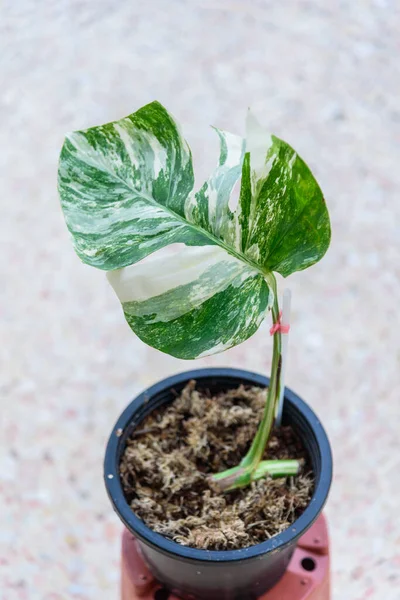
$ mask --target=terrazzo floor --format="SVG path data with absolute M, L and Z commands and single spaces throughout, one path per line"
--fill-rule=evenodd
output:
M 118 599 L 120 523 L 110 507 L 102 483 L 102 460 L 106 438 L 120 411 L 137 392 L 164 376 L 201 365 L 237 366 L 267 373 L 272 352 L 267 323 L 250 341 L 224 354 L 190 364 L 147 349 L 130 331 L 103 273 L 82 265 L 73 253 L 58 204 L 56 185 L 57 156 L 66 132 L 122 117 L 155 98 L 177 116 L 193 149 L 198 175 L 205 176 L 216 161 L 216 142 L 209 123 L 242 134 L 247 106 L 251 105 L 268 128 L 291 143 L 313 168 L 325 193 L 332 217 L 333 237 L 330 251 L 320 264 L 290 278 L 294 306 L 287 382 L 318 412 L 330 435 L 335 459 L 334 483 L 326 511 L 331 526 L 333 600 L 395 600 L 400 598 L 399 441 L 400 434 L 398 312 L 400 297 L 399 191 L 400 177 L 400 3 L 388 0 L 352 2 L 192 0 L 167 2 L 53 1 L 4 0 L 0 14 L 1 82 L 1 266 L 0 379 L 2 416 L 0 483 L 2 502 L 0 534 L 0 600 L 107 600 Z

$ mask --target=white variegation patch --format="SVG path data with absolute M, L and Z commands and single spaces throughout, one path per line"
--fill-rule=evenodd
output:
M 153 323 L 160 321 L 169 321 L 177 318 L 201 305 L 213 296 L 221 292 L 229 286 L 240 287 L 247 278 L 258 276 L 257 272 L 218 246 L 188 247 L 178 244 L 171 250 L 160 250 L 137 264 L 107 273 L 107 277 L 122 304 L 130 304 L 129 313 L 137 315 L 141 314 L 145 303 L 152 299 L 151 319 Z M 182 293 L 176 295 L 174 304 L 166 300 L 167 294 L 180 289 Z M 157 307 L 160 312 L 155 312 Z
M 186 247 L 182 244 L 177 244 L 169 249 L 161 250 L 146 258 L 137 264 L 107 273 L 108 279 L 122 303 L 134 301 L 140 302 L 163 294 L 180 286 L 194 283 L 208 270 L 218 264 L 228 265 L 233 264 L 241 271 L 244 267 L 243 263 L 218 246 Z
M 223 352 L 232 347 L 232 338 L 227 341 L 227 342 L 218 344 L 212 348 L 212 354 L 222 353 Z M 210 355 L 210 349 L 208 349 L 196 356 L 196 359 L 199 359 L 204 358 Z
M 123 121 L 120 123 L 116 123 L 113 125 L 114 129 L 120 138 L 123 143 L 130 160 L 131 164 L 134 169 L 139 169 L 140 165 L 137 154 L 135 151 L 135 146 L 132 140 L 131 132 L 128 132 L 126 125 L 123 125 Z

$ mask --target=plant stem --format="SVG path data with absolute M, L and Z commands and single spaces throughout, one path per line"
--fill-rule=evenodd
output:
M 278 330 L 273 337 L 273 355 L 272 359 L 270 381 L 263 416 L 254 439 L 248 452 L 238 467 L 213 475 L 213 481 L 217 483 L 223 489 L 232 489 L 246 485 L 252 481 L 262 458 L 271 432 L 275 417 L 280 392 L 281 352 L 281 334 Z M 265 277 L 270 288 L 273 292 L 275 298 L 271 309 L 273 325 L 279 323 L 279 305 L 278 301 L 276 280 L 272 272 L 265 276 Z M 296 460 L 297 468 L 299 463 Z
M 257 431 L 256 435 L 248 452 L 241 462 L 241 466 L 252 466 L 254 471 L 261 459 L 268 441 L 275 416 L 275 410 L 277 401 L 279 397 L 279 378 L 281 366 L 281 335 L 279 331 L 273 335 L 273 354 L 271 368 L 270 380 L 263 416 Z M 274 293 L 274 301 L 271 309 L 273 325 L 279 323 L 279 307 L 277 295 L 277 289 L 275 277 L 272 273 L 268 282 Z
M 268 475 L 274 478 L 283 477 L 294 476 L 298 474 L 300 469 L 300 462 L 297 460 L 288 459 L 286 460 L 269 460 L 261 461 L 253 473 L 252 478 L 253 481 L 260 479 Z
M 275 478 L 293 476 L 298 475 L 300 468 L 300 462 L 297 460 L 285 459 L 287 460 L 266 460 L 260 462 L 254 471 L 246 470 L 244 467 L 238 466 L 212 476 L 212 482 L 220 488 L 222 483 L 222 491 L 228 491 L 240 488 L 245 487 L 252 482 L 268 476 Z

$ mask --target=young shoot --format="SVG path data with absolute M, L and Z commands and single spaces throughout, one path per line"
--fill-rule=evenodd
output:
M 270 381 L 263 417 L 250 449 L 237 467 L 213 476 L 213 484 L 224 490 L 240 487 L 267 475 L 275 477 L 298 474 L 299 464 L 296 460 L 273 461 L 262 460 L 275 418 L 280 419 L 283 392 L 282 335 L 275 272 L 287 277 L 314 264 L 325 254 L 330 242 L 330 222 L 322 192 L 307 165 L 285 141 L 264 132 L 249 111 L 245 138 L 215 129 L 220 141 L 220 158 L 215 170 L 199 189 L 195 190 L 191 152 L 174 120 L 161 104 L 153 102 L 121 120 L 67 135 L 60 155 L 59 190 L 63 212 L 77 253 L 83 262 L 106 271 L 110 282 L 121 302 L 127 322 L 140 339 L 154 348 L 183 359 L 195 359 L 231 348 L 252 336 L 267 315 L 271 314 L 274 333 Z M 229 205 L 230 193 L 241 177 L 239 204 L 233 212 Z M 179 251 L 167 252 L 167 247 L 177 244 Z

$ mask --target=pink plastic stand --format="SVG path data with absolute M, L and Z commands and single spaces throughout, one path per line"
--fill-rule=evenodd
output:
M 321 515 L 311 528 L 300 539 L 287 570 L 284 576 L 274 588 L 262 596 L 258 600 L 330 600 L 329 547 L 329 540 L 325 517 Z M 125 529 L 122 539 L 122 559 L 121 600 L 153 600 L 158 597 L 156 593 L 161 587 L 155 580 L 139 555 L 135 538 Z M 170 594 L 167 600 L 179 600 L 174 594 Z

